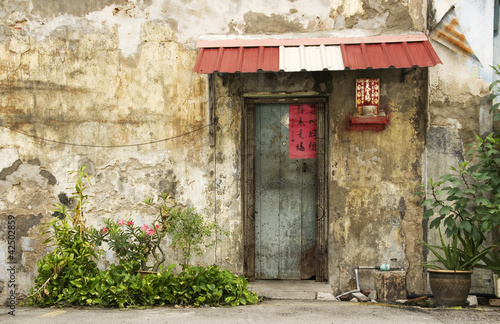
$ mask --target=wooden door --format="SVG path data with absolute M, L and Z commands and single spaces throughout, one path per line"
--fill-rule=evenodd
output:
M 289 159 L 289 130 L 286 123 L 290 105 L 257 105 L 255 111 L 255 244 L 255 279 L 312 279 L 316 274 L 316 174 L 317 164 L 316 159 Z

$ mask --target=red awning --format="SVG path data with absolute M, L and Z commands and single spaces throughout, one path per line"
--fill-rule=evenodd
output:
M 209 41 L 199 40 L 196 46 L 200 49 L 194 69 L 196 73 L 207 73 L 220 72 L 224 73 L 269 71 L 274 72 L 283 71 L 287 72 L 333 70 L 429 67 L 442 63 L 429 42 L 425 33 L 415 35 L 332 38 L 298 39 L 262 39 L 242 40 L 238 39 Z
M 197 62 L 194 70 L 199 73 L 212 73 L 216 71 L 232 73 L 237 72 L 255 72 L 260 70 L 265 71 L 278 71 L 279 63 L 279 47 L 246 47 L 242 46 L 239 47 L 201 48 L 199 52 Z

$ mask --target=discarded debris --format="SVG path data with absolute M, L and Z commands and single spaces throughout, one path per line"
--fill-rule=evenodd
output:
M 478 306 L 478 300 L 476 296 L 474 295 L 469 295 L 467 299 L 467 304 L 468 302 L 469 306 Z
M 500 299 L 490 299 L 489 301 L 489 305 L 492 306 L 500 307 Z
M 413 306 L 417 306 L 425 308 L 434 308 L 436 307 L 435 303 L 426 296 L 422 296 L 413 299 L 407 300 L 404 303 L 404 305 Z
M 365 295 L 360 292 L 355 292 L 351 294 L 353 295 L 351 296 L 353 296 L 359 300 L 359 301 L 363 302 L 370 301 L 370 299 Z
M 414 299 L 405 300 L 404 304 L 409 305 L 417 305 L 423 301 L 429 300 L 427 296 L 420 296 L 422 297 L 412 298 Z
M 332 293 L 322 292 L 317 292 L 316 298 L 317 300 L 330 301 L 339 301 Z
M 368 295 L 368 298 L 372 301 L 377 300 L 377 294 L 376 290 L 372 290 Z

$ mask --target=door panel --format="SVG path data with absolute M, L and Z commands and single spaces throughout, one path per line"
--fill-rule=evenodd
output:
M 262 109 L 257 109 L 256 114 L 256 158 L 255 163 L 256 171 L 255 175 L 256 189 L 256 215 L 256 264 L 257 278 L 267 279 L 278 278 L 279 274 L 279 254 L 280 238 L 279 234 L 280 230 L 278 217 L 280 208 L 279 194 L 280 180 L 280 162 L 281 148 L 278 144 L 281 140 L 281 130 L 279 126 L 279 117 L 281 113 L 279 106 L 267 109 L 264 114 Z
M 260 105 L 256 107 L 255 135 L 255 270 L 257 279 L 311 279 L 316 273 L 316 171 L 316 159 L 288 159 L 289 140 L 288 128 L 280 122 L 289 110 L 288 105 Z

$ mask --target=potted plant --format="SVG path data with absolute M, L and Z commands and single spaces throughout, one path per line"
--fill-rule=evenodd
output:
M 443 305 L 461 305 L 465 304 L 470 288 L 470 278 L 473 268 L 480 265 L 493 246 L 484 246 L 486 241 L 486 234 L 491 232 L 492 227 L 498 225 L 500 220 L 498 209 L 496 189 L 500 189 L 500 182 L 492 184 L 491 165 L 492 154 L 485 153 L 484 149 L 490 150 L 485 141 L 478 137 L 478 148 L 470 153 L 474 162 L 463 161 L 459 163 L 458 169 L 451 167 L 452 174 L 443 175 L 437 183 L 430 179 L 430 198 L 423 201 L 423 205 L 426 209 L 424 213 L 424 219 L 431 220 L 429 228 L 439 230 L 441 244 L 437 246 L 422 242 L 437 259 L 422 265 L 428 268 L 430 286 L 437 303 Z M 441 228 L 445 228 L 445 235 L 450 242 L 446 242 L 441 233 Z M 448 295 L 459 291 L 463 292 L 460 297 Z M 465 284 L 463 288 L 458 288 L 461 283 Z
M 440 245 L 432 245 L 425 242 L 422 242 L 436 258 L 422 265 L 428 269 L 430 286 L 437 304 L 449 306 L 461 306 L 465 304 L 471 287 L 471 277 L 473 268 L 480 262 L 489 251 L 491 247 L 482 248 L 483 241 L 477 242 L 469 237 L 468 233 L 460 231 L 450 237 L 451 242 L 446 242 L 443 237 L 439 228 Z

